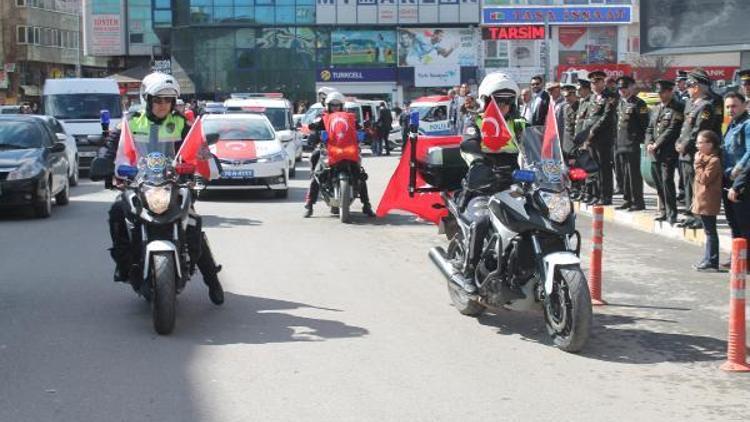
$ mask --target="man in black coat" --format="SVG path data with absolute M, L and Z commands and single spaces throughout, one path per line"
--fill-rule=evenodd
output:
M 379 140 L 382 144 L 386 151 L 386 155 L 390 155 L 390 146 L 388 140 L 389 135 L 392 128 L 392 121 L 393 121 L 390 109 L 387 108 L 385 102 L 381 102 L 378 109 L 378 119 L 376 123 L 376 127 Z
M 640 172 L 641 156 L 640 146 L 643 142 L 646 130 L 649 124 L 649 111 L 645 102 L 635 95 L 635 80 L 629 76 L 623 76 L 617 79 L 617 86 L 620 97 L 617 112 L 616 162 L 622 174 L 622 188 L 625 202 L 617 208 L 632 211 L 637 211 L 645 209 L 643 194 L 643 180 Z
M 531 78 L 530 85 L 532 92 L 531 103 L 523 117 L 526 119 L 528 124 L 534 126 L 540 126 L 545 124 L 546 115 L 548 110 L 550 99 L 549 93 L 544 90 L 544 79 L 542 75 L 537 75 Z
M 654 220 L 659 221 L 667 221 L 672 225 L 676 224 L 677 216 L 676 191 L 674 181 L 675 172 L 677 164 L 677 153 L 675 149 L 675 143 L 679 136 L 684 119 L 684 105 L 674 94 L 674 82 L 666 80 L 657 80 L 656 89 L 662 101 L 654 107 L 646 135 L 647 152 L 655 159 L 651 164 L 651 174 L 656 185 L 659 202 L 659 214 Z
M 589 204 L 612 205 L 613 185 L 613 172 L 612 153 L 613 143 L 612 134 L 616 123 L 617 99 L 606 87 L 605 81 L 606 75 L 604 71 L 597 70 L 589 73 L 593 93 L 591 99 L 587 103 L 586 118 L 583 129 L 577 136 L 577 141 L 582 140 L 585 147 L 590 149 L 593 157 L 598 163 L 600 168 Z

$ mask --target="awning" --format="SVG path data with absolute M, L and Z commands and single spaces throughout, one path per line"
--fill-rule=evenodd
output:
M 112 79 L 119 83 L 139 83 L 142 81 L 125 75 L 119 74 L 115 74 L 107 77 L 107 78 Z
M 37 97 L 41 95 L 41 91 L 38 86 L 32 85 L 21 85 L 22 90 L 24 91 L 24 95 L 27 96 L 33 97 Z

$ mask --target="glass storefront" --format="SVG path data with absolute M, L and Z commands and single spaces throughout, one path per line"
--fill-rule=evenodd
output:
M 190 0 L 189 23 L 194 24 L 221 24 L 225 23 L 266 24 L 315 24 L 315 0 Z

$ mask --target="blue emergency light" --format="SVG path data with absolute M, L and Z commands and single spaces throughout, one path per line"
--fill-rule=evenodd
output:
M 419 112 L 417 111 L 413 111 L 410 113 L 409 120 L 409 124 L 412 126 L 418 126 L 419 124 Z
M 110 113 L 108 109 L 102 109 L 100 112 L 100 121 L 102 125 L 109 125 L 110 123 Z
M 133 178 L 137 175 L 138 171 L 139 170 L 135 167 L 127 165 L 120 165 L 117 169 L 117 175 L 122 178 L 132 179 Z
M 536 178 L 536 173 L 532 170 L 514 170 L 512 174 L 512 178 L 514 182 L 521 183 L 533 183 Z

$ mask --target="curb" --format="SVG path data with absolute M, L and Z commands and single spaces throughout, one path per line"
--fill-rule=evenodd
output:
M 604 220 L 646 232 L 651 233 L 675 240 L 680 240 L 700 246 L 705 245 L 705 235 L 703 229 L 694 229 L 674 227 L 668 223 L 653 221 L 653 215 L 641 212 L 629 212 L 622 210 L 617 210 L 612 206 L 604 206 Z M 732 237 L 728 234 L 724 234 L 720 232 L 719 237 L 720 250 L 723 252 L 731 253 L 732 245 Z M 574 202 L 574 208 L 576 212 L 593 218 L 593 207 L 579 202 Z

